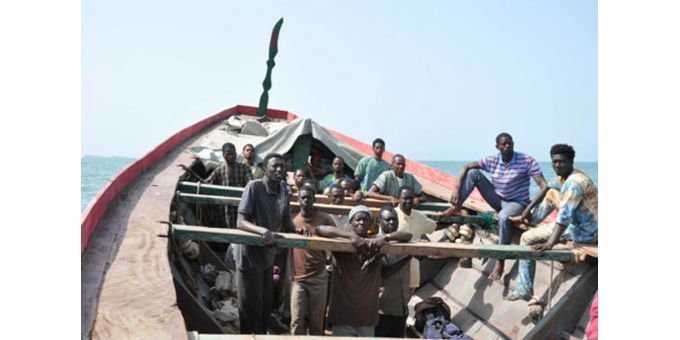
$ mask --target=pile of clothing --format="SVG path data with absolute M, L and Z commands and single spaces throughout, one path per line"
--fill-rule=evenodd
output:
M 431 297 L 415 305 L 415 327 L 417 331 L 421 333 L 424 338 L 431 339 L 472 339 L 466 335 L 455 325 L 450 321 L 450 308 L 441 298 L 435 297 Z

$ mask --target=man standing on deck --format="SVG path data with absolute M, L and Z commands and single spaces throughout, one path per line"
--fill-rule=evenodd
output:
M 264 159 L 265 175 L 262 179 L 250 181 L 245 188 L 238 209 L 237 227 L 242 230 L 262 235 L 265 247 L 234 244 L 234 256 L 236 264 L 237 295 L 240 324 L 240 330 L 242 334 L 266 334 L 266 328 L 269 321 L 273 305 L 273 285 L 272 266 L 275 260 L 276 250 L 274 246 L 274 240 L 277 236 L 277 232 L 281 231 L 295 233 L 297 230 L 291 218 L 288 189 L 284 181 L 285 175 L 285 164 L 282 156 L 278 154 L 269 154 Z
M 247 144 L 243 147 L 242 154 L 242 162 L 250 168 L 252 175 L 253 179 L 259 179 L 264 176 L 264 172 L 261 167 L 254 163 L 254 153 L 255 149 L 252 144 Z
M 536 251 L 551 250 L 558 242 L 571 240 L 580 243 L 597 243 L 598 237 L 598 196 L 597 189 L 590 178 L 580 170 L 572 168 L 575 152 L 571 146 L 564 144 L 556 144 L 551 147 L 550 153 L 553 168 L 558 177 L 551 181 L 531 203 L 524 211 L 521 216 L 515 216 L 510 219 L 516 223 L 525 223 L 535 225 L 547 217 L 554 209 L 558 209 L 558 216 L 553 224 L 544 224 L 522 233 L 520 244 L 529 246 Z M 507 299 L 513 301 L 518 299 L 533 300 L 533 281 L 535 273 L 535 260 L 519 260 L 519 266 L 518 279 L 515 290 Z M 536 298 L 533 303 L 539 303 Z
M 290 330 L 292 335 L 323 335 L 323 325 L 327 295 L 328 275 L 326 268 L 326 256 L 325 251 L 293 248 L 293 281 L 291 289 L 291 321 Z M 314 206 L 316 190 L 310 186 L 303 186 L 299 192 L 299 199 L 301 212 L 294 217 L 293 222 L 301 233 L 317 234 L 316 228 L 321 225 L 335 227 L 333 220 L 328 214 L 317 210 Z
M 417 242 L 423 235 L 433 233 L 436 229 L 436 222 L 425 216 L 422 212 L 413 209 L 416 197 L 413 189 L 408 186 L 402 186 L 399 190 L 399 205 L 396 210 L 398 214 L 399 222 L 399 230 L 407 232 L 412 235 L 411 241 Z M 410 267 L 410 282 L 409 286 L 411 295 L 420 285 L 420 268 L 418 259 L 412 259 Z
M 329 318 L 332 323 L 334 336 L 374 336 L 375 327 L 378 322 L 378 297 L 381 278 L 393 274 L 408 263 L 407 259 L 393 264 L 383 263 L 383 254 L 379 254 L 380 248 L 387 242 L 393 240 L 401 242 L 405 242 L 412 238 L 410 234 L 399 231 L 385 235 L 379 235 L 371 239 L 367 239 L 371 221 L 371 211 L 365 206 L 359 205 L 352 208 L 349 215 L 352 230 L 345 231 L 334 228 L 323 226 L 317 228 L 318 235 L 325 237 L 342 237 L 351 240 L 357 249 L 358 253 L 351 253 L 333 252 L 333 270 L 329 314 Z
M 223 156 L 226 162 L 216 168 L 207 179 L 203 180 L 204 183 L 226 186 L 245 187 L 248 182 L 253 179 L 250 168 L 245 164 L 236 162 L 236 150 L 234 144 L 230 143 L 225 143 L 222 147 Z M 236 220 L 237 210 L 235 206 L 226 206 L 221 210 L 220 223 L 224 222 L 224 225 L 220 225 L 221 227 L 236 228 Z
M 408 304 L 412 295 L 410 288 L 410 265 L 405 265 L 392 275 L 383 277 L 379 293 L 379 319 L 378 324 L 375 328 L 375 337 L 392 337 L 403 338 L 406 325 L 406 320 L 408 316 Z M 378 216 L 379 232 L 380 235 L 386 235 L 394 232 L 400 229 L 399 218 L 397 212 L 393 207 L 388 205 L 381 209 Z M 411 256 L 404 256 L 392 254 L 386 254 L 384 258 L 386 264 L 410 261 Z
M 406 164 L 406 160 L 404 156 L 400 154 L 395 154 L 392 159 L 392 170 L 384 172 L 374 181 L 367 195 L 368 197 L 377 199 L 388 200 L 396 207 L 399 203 L 399 188 L 403 186 L 409 186 L 414 190 L 415 194 L 421 196 L 415 199 L 414 204 L 416 206 L 426 199 L 421 195 L 422 186 L 412 174 L 405 172 Z
M 319 181 L 318 188 L 319 192 L 323 193 L 327 193 L 328 189 L 334 184 L 338 184 L 344 179 L 348 179 L 352 178 L 344 173 L 344 161 L 342 157 L 334 157 L 332 164 L 332 172 Z
M 380 138 L 376 138 L 372 144 L 372 149 L 374 153 L 374 156 L 367 156 L 361 159 L 357 164 L 354 174 L 356 180 L 360 182 L 360 190 L 355 195 L 355 199 L 359 199 L 359 192 L 368 192 L 372 185 L 379 175 L 386 171 L 390 171 L 390 164 L 383 160 L 382 156 L 385 150 L 385 142 Z
M 508 217 L 520 214 L 529 203 L 530 178 L 532 176 L 542 191 L 546 186 L 545 180 L 538 164 L 533 157 L 519 152 L 514 152 L 514 143 L 512 137 L 506 133 L 501 133 L 496 138 L 496 148 L 500 152 L 465 165 L 461 170 L 450 200 L 452 207 L 445 211 L 441 216 L 451 216 L 457 214 L 461 209 L 463 203 L 474 189 L 476 187 L 489 205 L 499 214 L 499 244 L 506 245 L 511 243 L 514 224 Z M 489 277 L 492 280 L 500 280 L 504 270 L 504 261 L 499 259 L 493 272 Z M 487 179 L 479 170 L 483 170 L 491 174 L 492 182 Z

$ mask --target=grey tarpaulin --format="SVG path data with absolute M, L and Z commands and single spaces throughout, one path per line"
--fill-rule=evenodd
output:
M 331 150 L 335 155 L 343 158 L 346 165 L 354 170 L 358 162 L 364 155 L 343 141 L 333 135 L 319 124 L 308 118 L 304 119 L 297 119 L 291 122 L 286 126 L 277 131 L 270 136 L 255 145 L 257 161 L 261 161 L 268 153 L 284 153 L 290 150 L 297 139 L 300 135 L 310 134 L 313 138 L 318 140 Z

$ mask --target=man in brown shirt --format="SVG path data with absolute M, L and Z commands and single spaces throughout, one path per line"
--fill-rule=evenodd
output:
M 334 265 L 331 286 L 329 318 L 333 325 L 333 336 L 374 336 L 374 328 L 378 322 L 378 291 L 380 286 L 382 273 L 388 274 L 393 267 L 383 264 L 379 250 L 387 242 L 393 240 L 404 242 L 410 240 L 411 234 L 400 231 L 367 239 L 371 220 L 370 210 L 366 206 L 358 205 L 353 208 L 348 215 L 352 230 L 348 231 L 324 226 L 318 227 L 316 231 L 320 236 L 329 237 L 343 237 L 349 239 L 357 247 L 358 253 L 349 253 L 333 252 Z
M 327 294 L 328 274 L 326 270 L 326 257 L 324 251 L 295 248 L 293 252 L 293 281 L 291 289 L 291 324 L 290 329 L 292 335 L 323 335 L 323 323 Z M 314 206 L 316 190 L 310 186 L 303 186 L 299 192 L 300 212 L 292 219 L 299 233 L 316 234 L 316 227 L 322 225 L 330 227 L 335 227 L 333 220 L 328 214 L 317 210 Z

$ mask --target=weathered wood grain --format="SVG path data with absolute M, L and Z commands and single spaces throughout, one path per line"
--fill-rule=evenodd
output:
M 574 260 L 576 255 L 573 250 L 553 250 L 537 253 L 525 246 L 513 245 L 490 245 L 443 243 L 424 243 L 389 243 L 382 248 L 380 252 L 401 255 L 459 257 L 510 259 L 523 259 L 569 261 Z M 197 226 L 173 225 L 172 233 L 175 238 L 230 243 L 236 243 L 257 246 L 264 246 L 262 236 L 236 229 L 212 228 Z M 353 252 L 357 250 L 348 240 L 319 237 L 308 237 L 300 235 L 287 233 L 279 233 L 280 237 L 276 239 L 276 246 L 287 248 L 299 248 L 345 252 Z

